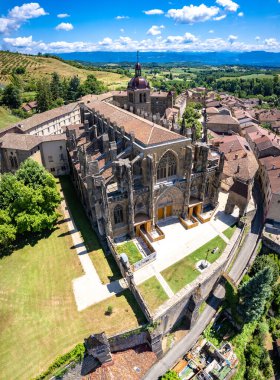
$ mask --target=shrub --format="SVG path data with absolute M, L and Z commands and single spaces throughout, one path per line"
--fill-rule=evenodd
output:
M 113 312 L 113 307 L 110 305 L 109 305 L 105 313 L 107 315 L 111 315 Z
M 42 380 L 53 373 L 58 370 L 59 375 L 60 377 L 63 373 L 63 369 L 59 369 L 64 365 L 65 366 L 71 362 L 79 362 L 83 359 L 85 351 L 85 349 L 84 344 L 79 343 L 81 344 L 76 345 L 73 350 L 61 356 L 57 357 L 55 361 L 50 365 L 48 369 L 34 379 L 35 380 Z

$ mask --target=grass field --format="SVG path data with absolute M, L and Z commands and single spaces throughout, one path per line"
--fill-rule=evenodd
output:
M 168 299 L 168 297 L 161 285 L 155 276 L 153 276 L 138 286 L 138 289 L 148 306 L 151 311 L 153 312 Z
M 0 261 L 0 374 L 0 380 L 15 379 L 28 380 L 46 369 L 57 356 L 67 352 L 91 333 L 105 331 L 110 334 L 136 327 L 140 323 L 145 322 L 143 315 L 131 293 L 127 290 L 120 294 L 80 312 L 77 311 L 72 288 L 72 280 L 82 275 L 82 269 L 75 251 L 71 249 L 72 243 L 71 237 L 67 232 L 67 224 L 62 220 L 54 231 L 46 238 L 13 252 L 10 256 L 3 257 Z M 113 307 L 113 313 L 109 316 L 104 315 L 109 304 Z
M 218 79 L 219 80 L 223 80 L 240 79 L 266 79 L 272 79 L 273 77 L 272 75 L 268 74 L 249 74 L 247 75 L 241 75 L 237 77 L 225 76 Z
M 226 247 L 225 242 L 219 235 L 204 245 L 181 260 L 166 269 L 161 273 L 175 294 L 185 286 L 193 281 L 200 273 L 195 267 L 195 264 L 199 261 L 205 259 L 208 251 L 209 253 L 207 259 L 211 264 L 216 261 Z M 215 253 L 211 253 L 212 250 L 216 248 L 217 247 L 220 249 Z
M 118 254 L 125 253 L 127 253 L 126 254 L 131 265 L 137 262 L 143 258 L 141 254 L 136 246 L 133 241 L 128 241 L 124 243 L 117 246 L 116 245 L 116 250 Z
M 232 239 L 231 238 L 233 235 L 237 227 L 237 225 L 234 225 L 228 228 L 224 231 L 223 232 L 223 233 L 228 239 Z
M 15 116 L 7 109 L 3 107 L 0 107 L 0 130 L 11 125 L 11 124 L 15 123 L 21 119 L 16 116 Z
M 102 71 L 88 70 L 77 68 L 59 60 L 52 58 L 34 56 L 30 56 L 3 51 L 0 51 L 0 83 L 5 84 L 9 82 L 11 74 L 14 68 L 21 66 L 25 68 L 26 74 L 19 76 L 25 81 L 31 78 L 38 79 L 44 76 L 49 76 L 54 72 L 56 72 L 63 77 L 71 77 L 75 75 L 78 75 L 82 82 L 88 76 L 86 75 L 93 74 L 111 89 L 121 86 L 126 86 L 129 79 L 128 77 L 115 73 Z
M 69 209 L 77 227 L 80 231 L 85 243 L 87 250 L 97 272 L 103 284 L 105 284 L 118 279 L 121 278 L 121 274 L 115 261 L 112 255 L 105 257 L 105 254 L 95 233 L 93 230 L 75 190 L 69 177 L 60 177 L 60 183 Z M 76 252 L 74 248 L 72 252 Z

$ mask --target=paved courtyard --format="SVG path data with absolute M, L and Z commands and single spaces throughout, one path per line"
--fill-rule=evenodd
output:
M 224 210 L 228 194 L 220 193 L 219 200 L 219 205 L 214 215 L 210 221 L 188 230 L 183 227 L 177 218 L 170 218 L 159 223 L 159 225 L 165 234 L 165 239 L 152 243 L 157 253 L 157 257 L 155 261 L 147 265 L 134 273 L 136 284 L 140 284 L 149 278 L 156 275 L 156 276 L 164 288 L 166 288 L 165 280 L 158 275 L 158 273 L 180 260 L 217 236 L 220 235 L 223 240 L 228 243 L 230 241 L 221 233 L 236 222 L 238 215 L 238 208 L 234 211 L 233 215 L 225 215 Z

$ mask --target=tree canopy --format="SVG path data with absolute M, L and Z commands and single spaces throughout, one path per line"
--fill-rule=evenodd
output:
M 250 280 L 243 285 L 240 289 L 239 294 L 241 303 L 240 304 L 240 311 L 246 323 L 255 321 L 255 320 L 259 319 L 264 312 L 266 303 L 270 296 L 272 292 L 273 272 L 271 267 L 266 267 L 260 271 Z
M 60 201 L 60 196 L 57 189 L 54 177 L 49 173 L 40 165 L 31 159 L 28 159 L 21 165 L 19 170 L 14 174 L 9 173 L 5 174 L 0 177 L 0 225 L 0 249 L 3 250 L 9 246 L 21 235 L 32 233 L 37 233 L 52 229 L 57 220 L 58 216 L 56 209 Z

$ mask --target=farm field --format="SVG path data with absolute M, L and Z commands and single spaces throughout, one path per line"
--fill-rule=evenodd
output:
M 219 80 L 223 80 L 244 79 L 269 79 L 273 78 L 273 75 L 267 74 L 249 74 L 247 75 L 243 75 L 235 77 L 229 76 L 225 76 L 218 79 Z
M 0 130 L 11 125 L 11 124 L 15 123 L 21 119 L 11 113 L 11 111 L 3 107 L 0 107 Z
M 94 74 L 98 80 L 100 80 L 112 90 L 119 86 L 126 85 L 129 79 L 128 77 L 116 73 L 101 71 L 89 70 L 77 68 L 57 59 L 38 56 L 31 56 L 7 52 L 5 51 L 0 51 L 0 84 L 7 84 L 13 71 L 17 67 L 25 67 L 26 73 L 20 76 L 23 80 L 32 78 L 37 79 L 41 78 L 43 76 L 49 76 L 54 72 L 56 72 L 63 77 L 69 78 L 77 74 L 83 82 L 89 74 Z
M 79 260 L 71 246 L 72 242 L 64 220 L 60 220 L 54 231 L 44 238 L 16 250 L 9 256 L 0 258 L 0 365 L 1 369 L 0 379 L 30 379 L 38 375 L 52 363 L 56 357 L 69 351 L 91 333 L 105 331 L 110 335 L 125 330 L 136 327 L 145 321 L 143 315 L 131 293 L 127 290 L 109 299 L 80 312 L 77 311 L 72 287 L 72 280 L 83 274 Z M 109 305 L 113 307 L 113 313 L 109 316 L 105 316 L 105 312 Z

